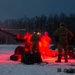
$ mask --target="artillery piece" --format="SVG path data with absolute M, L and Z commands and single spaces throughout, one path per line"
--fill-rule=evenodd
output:
M 25 42 L 27 42 L 27 39 L 25 39 L 21 36 L 17 37 L 18 34 L 15 35 L 11 33 L 6 31 L 2 28 L 0 28 L 0 31 L 6 34 L 11 36 L 18 42 L 24 43 L 24 46 L 19 46 L 15 49 L 14 54 L 14 55 L 19 56 L 24 52 L 30 52 L 30 44 Z M 15 60 L 19 60 L 17 59 L 19 58 L 15 59 Z
M 15 35 L 2 29 L 1 27 L 0 30 L 0 31 L 11 36 L 17 41 L 22 43 L 23 42 L 24 42 L 24 46 L 19 46 L 15 49 L 14 54 L 10 56 L 10 60 L 19 61 L 20 61 L 25 64 L 28 64 L 41 63 L 42 61 L 40 52 L 34 53 L 32 52 L 31 48 L 32 44 L 28 43 L 27 44 L 27 39 L 24 38 L 19 36 L 18 38 L 17 35 Z

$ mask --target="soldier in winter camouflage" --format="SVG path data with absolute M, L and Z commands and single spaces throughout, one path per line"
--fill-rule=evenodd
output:
M 64 49 L 64 56 L 65 62 L 68 62 L 68 40 L 72 38 L 73 37 L 73 33 L 64 26 L 66 25 L 62 22 L 59 24 L 60 28 L 59 28 L 55 31 L 53 35 L 54 37 L 57 41 L 58 53 L 58 59 L 54 62 L 61 62 L 62 53 L 62 49 Z

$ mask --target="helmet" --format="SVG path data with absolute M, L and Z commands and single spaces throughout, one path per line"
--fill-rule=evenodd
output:
M 62 22 L 58 25 L 61 26 L 65 26 L 65 24 L 66 23 Z

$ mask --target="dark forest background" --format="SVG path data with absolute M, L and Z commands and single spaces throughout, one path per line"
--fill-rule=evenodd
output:
M 56 14 L 55 15 L 51 14 L 48 16 L 43 15 L 39 16 L 36 16 L 32 18 L 29 18 L 25 16 L 16 20 L 17 19 L 9 19 L 2 22 L 1 20 L 0 23 L 0 27 L 4 29 L 9 29 L 7 31 L 14 34 L 21 33 L 23 35 L 26 31 L 30 31 L 28 32 L 32 33 L 37 30 L 41 32 L 43 35 L 43 32 L 48 31 L 49 35 L 49 36 L 53 38 L 53 34 L 55 30 L 59 27 L 59 23 L 61 22 L 65 22 L 67 28 L 73 32 L 74 36 L 72 40 L 71 39 L 70 44 L 73 44 L 75 47 L 75 14 L 70 14 L 68 17 L 66 14 L 62 13 L 60 15 Z M 18 43 L 14 40 L 13 39 L 13 38 L 8 35 L 1 32 L 0 31 L 1 36 L 0 34 L 0 43 L 3 44 L 10 44 L 15 43 L 13 44 Z M 13 30 L 10 30 L 11 29 Z M 17 30 L 14 30 L 15 29 Z M 22 30 L 23 29 L 25 30 Z

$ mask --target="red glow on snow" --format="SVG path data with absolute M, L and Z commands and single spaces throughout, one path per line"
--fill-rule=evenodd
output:
M 4 52 L 0 53 L 0 63 L 9 63 L 7 64 L 15 63 L 15 62 L 10 60 L 10 56 L 14 53 L 11 51 L 6 51 L 8 52 Z
M 12 51 L 7 51 L 9 52 L 2 52 L 0 55 L 0 64 L 16 64 L 20 62 L 21 60 L 21 56 L 19 54 L 18 59 L 19 57 L 18 61 L 14 61 L 10 60 L 10 56 L 14 54 L 13 53 Z M 53 57 L 44 55 L 41 55 L 42 61 L 48 62 L 51 63 L 55 63 L 55 60 L 57 60 L 57 57 Z M 69 63 L 75 63 L 75 60 L 73 59 L 68 59 Z M 63 57 L 62 59 L 62 63 L 59 64 L 65 64 L 64 59 Z M 50 53 L 52 52 L 52 54 L 55 53 L 57 53 L 52 51 Z M 58 64 L 58 63 L 57 62 L 57 64 Z M 68 64 L 68 63 L 67 62 L 67 64 Z
M 0 63 L 5 64 L 13 64 L 11 63 L 15 64 L 19 63 L 21 60 L 21 56 L 17 56 L 19 57 L 18 61 L 14 61 L 10 60 L 10 56 L 14 53 L 13 52 L 10 52 L 6 53 L 0 54 Z M 55 63 L 55 60 L 57 60 L 57 57 L 51 57 L 47 56 L 43 55 L 45 56 L 41 56 L 42 60 L 43 61 L 51 63 Z M 75 63 L 75 60 L 73 59 L 68 59 L 69 63 Z M 61 65 L 62 64 L 66 63 L 64 61 L 64 59 L 63 57 Z

